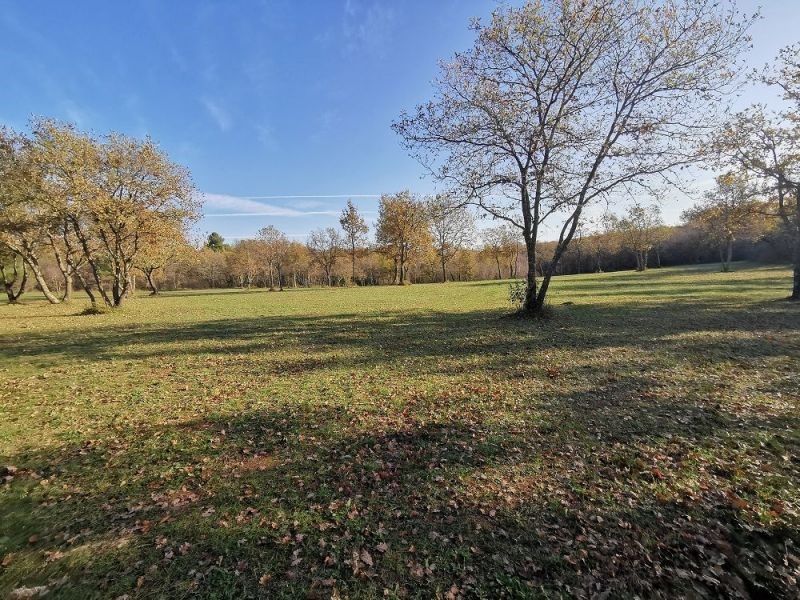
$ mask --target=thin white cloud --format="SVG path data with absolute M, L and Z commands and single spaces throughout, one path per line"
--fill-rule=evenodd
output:
M 233 235 L 221 234 L 224 240 L 244 240 L 253 239 L 257 236 L 254 235 L 248 236 Z M 285 233 L 286 237 L 290 238 L 299 239 L 304 239 L 308 237 L 308 233 Z
M 244 217 L 267 216 L 292 217 L 298 217 L 320 215 L 325 215 L 327 216 L 339 214 L 337 211 L 297 211 L 289 209 L 283 209 L 279 207 L 270 207 L 266 210 L 261 212 L 243 213 L 204 213 L 205 218 L 222 217 Z
M 283 195 L 261 196 L 245 196 L 243 197 L 252 200 L 265 199 L 307 199 L 328 198 L 332 199 L 339 198 L 380 198 L 381 194 L 337 194 L 335 195 Z
M 229 130 L 232 126 L 233 122 L 231 117 L 227 110 L 218 103 L 209 98 L 206 97 L 202 99 L 203 105 L 211 117 L 216 123 L 220 130 L 224 132 Z
M 240 217 L 263 216 L 286 217 L 299 217 L 317 215 L 328 215 L 339 214 L 335 211 L 302 211 L 291 208 L 258 202 L 253 197 L 243 197 L 220 194 L 204 193 L 200 197 L 204 204 L 204 217 Z M 210 210 L 213 212 L 205 212 Z
M 344 6 L 344 13 L 341 28 L 341 32 L 345 42 L 345 52 L 350 53 L 363 49 L 381 53 L 391 36 L 395 15 L 391 4 L 382 0 L 346 0 Z

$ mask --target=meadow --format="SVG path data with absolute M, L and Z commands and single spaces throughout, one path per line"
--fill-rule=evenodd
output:
M 435 598 L 796 597 L 800 565 L 800 306 L 783 301 L 792 279 L 788 268 L 737 263 L 733 273 L 718 273 L 718 265 L 560 277 L 552 283 L 552 317 L 538 322 L 509 318 L 508 281 L 333 289 L 188 291 L 136 297 L 117 312 L 81 317 L 82 301 L 54 307 L 32 298 L 20 306 L 0 306 L 0 596 L 25 587 L 58 598 Z

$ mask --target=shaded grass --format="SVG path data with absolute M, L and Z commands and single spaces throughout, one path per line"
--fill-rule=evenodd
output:
M 0 464 L 13 465 L 0 492 L 0 594 L 20 585 L 49 584 L 57 597 L 331 597 L 450 597 L 645 596 L 767 594 L 790 598 L 798 572 L 798 384 L 800 380 L 800 314 L 796 305 L 778 301 L 789 284 L 789 270 L 741 265 L 736 273 L 722 274 L 709 267 L 559 278 L 554 284 L 555 319 L 536 323 L 507 319 L 506 282 L 362 289 L 187 292 L 137 298 L 121 311 L 89 318 L 74 316 L 81 307 L 38 304 L 0 308 Z

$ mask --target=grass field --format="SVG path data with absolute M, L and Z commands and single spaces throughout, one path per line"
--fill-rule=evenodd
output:
M 46 586 L 51 598 L 274 598 L 647 597 L 797 597 L 800 552 L 800 307 L 781 300 L 789 291 L 789 269 L 738 264 L 733 274 L 717 273 L 717 266 L 564 277 L 552 284 L 554 319 L 539 323 L 508 319 L 507 282 L 490 282 L 381 288 L 189 292 L 137 297 L 118 313 L 77 317 L 83 302 L 53 307 L 36 300 L 22 306 L 0 306 L 0 491 L 0 596 L 18 587 Z

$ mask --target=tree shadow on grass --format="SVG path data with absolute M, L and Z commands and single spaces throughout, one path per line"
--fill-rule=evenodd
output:
M 790 334 L 800 330 L 798 307 L 790 304 L 766 302 L 734 307 L 726 303 L 676 301 L 666 305 L 596 304 L 559 307 L 553 320 L 542 322 L 500 320 L 501 313 L 495 310 L 454 313 L 429 312 L 347 313 L 324 316 L 265 316 L 185 323 L 109 325 L 57 334 L 32 332 L 0 335 L 0 346 L 17 349 L 15 355 L 41 368 L 68 365 L 71 361 L 128 359 L 133 360 L 167 359 L 178 356 L 245 356 L 265 374 L 273 375 L 305 373 L 325 369 L 353 369 L 407 364 L 418 373 L 454 373 L 484 369 L 490 372 L 525 369 L 551 351 L 609 352 L 627 348 L 658 354 L 662 359 L 683 360 L 693 356 L 706 361 L 710 356 L 748 360 L 760 357 L 788 357 L 800 351 L 800 341 L 791 342 Z
M 795 415 L 735 415 L 713 405 L 674 397 L 647 396 L 651 381 L 633 375 L 613 386 L 542 398 L 522 411 L 524 418 L 509 423 L 493 418 L 495 410 L 450 412 L 443 409 L 447 401 L 435 395 L 378 415 L 367 415 L 344 403 L 322 401 L 313 407 L 279 401 L 235 414 L 211 414 L 177 423 L 142 425 L 119 424 L 104 437 L 57 449 L 27 448 L 4 460 L 19 467 L 0 491 L 0 517 L 14 526 L 5 532 L 0 588 L 5 591 L 19 584 L 49 584 L 59 597 L 169 596 L 240 597 L 329 597 L 334 587 L 342 596 L 371 597 L 385 593 L 425 599 L 448 592 L 465 597 L 612 596 L 793 597 L 792 581 L 798 576 L 795 547 L 800 541 L 795 503 L 798 478 L 797 454 L 799 418 Z M 780 438 L 765 446 L 767 435 Z

